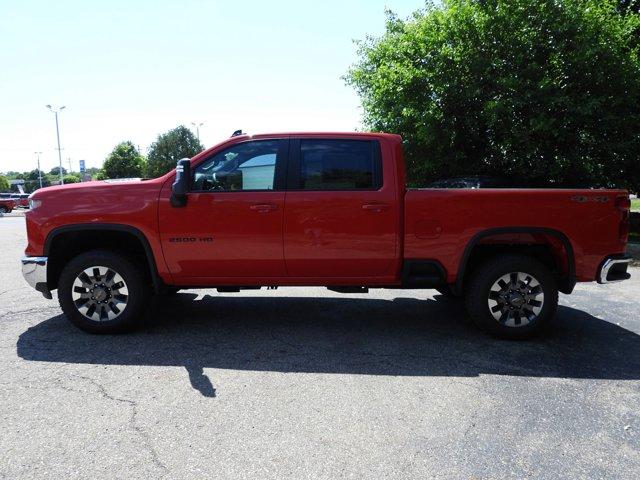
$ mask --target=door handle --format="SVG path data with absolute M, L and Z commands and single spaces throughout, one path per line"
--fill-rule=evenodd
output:
M 369 211 L 373 213 L 380 213 L 389 208 L 389 204 L 375 203 L 371 203 L 369 204 L 363 204 L 362 206 L 363 210 L 365 210 Z
M 259 213 L 267 213 L 275 210 L 278 208 L 277 204 L 268 203 L 264 204 L 251 204 L 250 209 Z

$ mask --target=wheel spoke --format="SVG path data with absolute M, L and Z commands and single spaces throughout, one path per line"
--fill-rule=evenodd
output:
M 536 296 L 542 293 L 542 289 L 540 285 L 538 285 L 532 288 L 531 289 L 530 295 Z
M 92 284 L 92 282 L 90 278 L 86 273 L 87 272 L 83 272 L 79 274 L 77 278 L 81 281 L 82 285 L 86 287 L 87 288 L 91 288 Z
M 113 282 L 113 280 L 116 274 L 113 270 L 109 269 L 108 268 L 105 278 L 105 284 L 110 287 L 112 286 Z
M 520 325 L 521 323 L 521 315 L 520 311 L 515 311 L 514 314 L 514 324 L 516 325 Z
M 92 317 L 96 310 L 96 304 L 94 303 L 92 303 L 87 310 L 85 315 L 90 318 Z
M 95 267 L 93 269 L 93 276 L 96 282 L 100 282 L 101 280 L 101 276 L 99 268 Z
M 86 305 L 90 300 L 89 298 L 81 298 L 79 299 L 74 301 L 75 304 L 78 309 Z

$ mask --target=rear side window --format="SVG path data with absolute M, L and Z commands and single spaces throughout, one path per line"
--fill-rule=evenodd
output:
M 300 139 L 300 188 L 304 190 L 369 190 L 381 188 L 380 148 L 378 141 L 311 139 Z

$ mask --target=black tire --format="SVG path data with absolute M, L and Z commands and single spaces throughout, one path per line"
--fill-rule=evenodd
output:
M 4 214 L 9 213 L 8 209 L 4 206 L 0 206 L 0 214 Z
M 513 339 L 525 339 L 533 336 L 548 326 L 554 318 L 557 310 L 558 298 L 558 290 L 556 278 L 547 267 L 535 259 L 525 255 L 509 254 L 492 258 L 475 269 L 471 275 L 465 293 L 466 307 L 471 318 L 477 326 L 489 333 L 502 338 Z M 513 273 L 521 272 L 528 275 L 538 283 L 534 291 L 541 291 L 544 296 L 530 297 L 528 308 L 519 311 L 517 306 L 512 308 L 512 304 L 505 300 L 510 294 L 508 293 L 499 300 L 494 300 L 495 315 L 501 316 L 500 320 L 495 318 L 490 306 L 490 297 L 498 297 L 497 292 L 490 292 L 492 288 L 503 288 L 496 286 L 502 277 Z M 512 282 L 506 284 L 504 290 L 515 292 L 516 305 L 523 302 L 515 288 L 511 290 Z M 529 311 L 534 303 L 540 303 L 540 299 L 542 304 L 537 315 Z M 519 313 L 523 311 L 531 318 L 526 318 Z M 517 322 L 521 325 L 506 325 Z M 515 309 L 516 313 L 508 311 Z
M 142 317 L 147 307 L 151 289 L 141 267 L 126 257 L 114 252 L 103 250 L 94 250 L 80 254 L 71 260 L 63 269 L 58 281 L 58 299 L 63 312 L 74 325 L 84 331 L 95 334 L 111 334 L 124 332 L 133 329 Z M 113 270 L 124 280 L 127 289 L 126 304 L 113 320 L 92 320 L 81 313 L 75 303 L 72 294 L 76 280 L 84 270 L 96 266 L 101 266 Z

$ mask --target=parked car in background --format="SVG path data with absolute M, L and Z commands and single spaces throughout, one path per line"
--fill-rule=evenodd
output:
M 13 199 L 7 198 L 1 198 L 0 196 L 0 213 L 10 213 L 15 207 L 15 202 Z
M 29 194 L 23 193 L 25 194 L 15 193 L 11 195 L 10 199 L 13 199 L 17 207 L 25 208 L 29 208 L 29 202 L 28 200 Z

